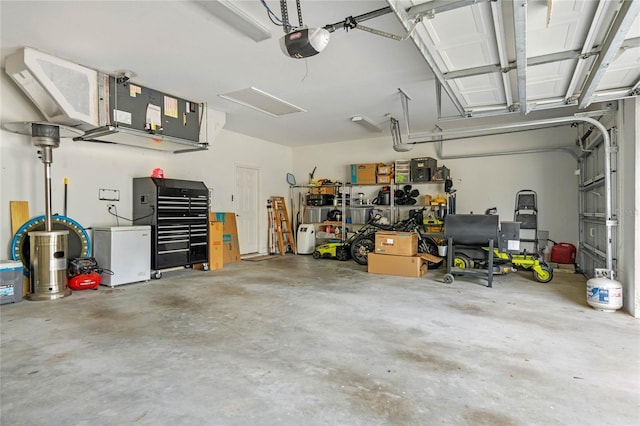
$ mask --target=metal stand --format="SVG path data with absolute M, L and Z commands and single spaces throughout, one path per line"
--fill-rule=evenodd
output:
M 453 238 L 449 237 L 448 239 L 447 256 L 447 269 L 443 280 L 447 283 L 453 283 L 454 279 L 453 275 L 469 275 L 485 277 L 486 276 L 488 282 L 487 287 L 491 288 L 492 286 L 494 270 L 494 263 L 493 259 L 494 255 L 494 241 L 492 238 L 488 242 L 489 252 L 488 250 L 487 269 L 480 269 L 462 268 L 454 267 L 453 265 L 455 245 L 453 243 Z

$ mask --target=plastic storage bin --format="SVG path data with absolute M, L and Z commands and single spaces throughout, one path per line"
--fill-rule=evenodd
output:
M 0 261 L 0 304 L 15 303 L 22 301 L 23 289 L 22 279 L 23 271 L 23 266 L 21 262 L 15 261 Z
M 327 216 L 330 211 L 336 207 L 324 207 L 310 206 L 306 206 L 304 209 L 303 219 L 304 223 L 320 223 L 327 220 Z
M 351 223 L 356 224 L 365 224 L 369 221 L 370 215 L 371 210 L 372 212 L 373 207 L 366 207 L 352 207 L 348 208 L 347 218 L 351 218 Z

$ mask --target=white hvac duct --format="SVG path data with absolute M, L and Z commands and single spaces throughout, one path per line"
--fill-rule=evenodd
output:
M 128 76 L 113 77 L 97 71 L 30 48 L 25 47 L 5 59 L 5 72 L 29 98 L 45 117 L 48 123 L 72 127 L 85 132 L 73 140 L 113 143 L 173 152 L 184 152 L 208 149 L 206 130 L 206 109 L 204 104 L 187 101 L 130 83 Z M 168 100 L 171 110 L 149 99 L 153 97 Z M 130 96 L 127 90 L 135 91 L 136 96 Z M 118 98 L 118 92 L 127 94 Z

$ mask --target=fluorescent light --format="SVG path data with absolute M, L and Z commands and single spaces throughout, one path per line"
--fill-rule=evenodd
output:
M 371 131 L 376 132 L 382 132 L 382 128 L 376 123 L 372 120 L 367 117 L 362 115 L 357 115 L 359 116 L 352 116 L 351 121 L 360 125 Z
M 238 31 L 244 34 L 257 42 L 271 38 L 271 34 L 270 30 L 231 1 L 225 0 L 218 0 L 210 1 L 193 1 L 204 9 L 229 25 Z
M 306 112 L 306 110 L 283 100 L 254 87 L 250 87 L 245 89 L 218 95 L 220 97 L 237 103 L 259 111 L 275 117 L 298 112 Z

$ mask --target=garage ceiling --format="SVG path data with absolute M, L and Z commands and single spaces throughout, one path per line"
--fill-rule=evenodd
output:
M 389 0 L 390 4 L 407 29 L 416 18 L 421 20 L 413 35 L 414 42 L 432 68 L 443 91 L 449 95 L 458 113 L 463 116 L 469 116 L 516 111 L 526 114 L 536 109 L 555 108 L 568 105 L 577 105 L 582 109 L 594 103 L 638 94 L 640 82 L 640 1 L 537 0 L 491 1 L 472 0 L 448 1 L 435 0 L 427 2 Z
M 365 31 L 336 29 L 325 51 L 306 59 L 287 58 L 280 50 L 279 38 L 285 33 L 268 19 L 266 10 L 259 0 L 230 2 L 271 32 L 271 38 L 256 42 L 196 1 L 114 1 L 0 2 L 2 58 L 25 45 L 109 74 L 131 69 L 135 83 L 206 104 L 227 114 L 225 129 L 289 146 L 351 140 L 390 135 L 388 114 L 403 120 L 400 88 L 410 96 L 411 131 L 423 132 L 454 118 L 464 118 L 454 126 L 461 127 L 480 116 L 514 120 L 553 115 L 567 115 L 596 102 L 637 95 L 640 78 L 640 42 L 639 1 L 584 0 L 506 1 L 457 0 L 409 1 L 301 1 L 304 25 L 318 28 L 389 6 L 388 13 L 358 24 L 400 36 L 415 26 L 410 39 L 401 42 Z M 252 87 L 267 92 L 305 111 L 274 117 L 235 103 L 218 95 Z M 380 133 L 351 120 L 356 116 L 364 116 L 384 130 Z M 289 16 L 293 23 L 297 23 L 294 1 L 289 1 Z M 280 15 L 279 1 L 265 1 L 275 14 Z

